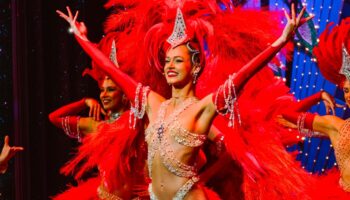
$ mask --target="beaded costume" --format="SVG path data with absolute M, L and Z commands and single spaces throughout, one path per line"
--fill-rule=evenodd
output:
M 233 12 L 229 8 L 225 11 L 218 8 L 215 1 L 181 1 L 181 6 L 171 1 L 132 1 L 125 13 L 116 13 L 110 18 L 128 16 L 119 22 L 132 22 L 133 28 L 128 34 L 129 39 L 118 47 L 128 50 L 129 60 L 135 62 L 129 64 L 157 68 L 161 71 L 165 52 L 171 44 L 165 42 L 172 32 L 174 25 L 175 14 L 181 7 L 188 29 L 184 35 L 189 37 L 182 40 L 170 40 L 197 44 L 196 49 L 200 51 L 200 65 L 204 68 L 195 85 L 197 97 L 202 97 L 212 94 L 217 111 L 224 114 L 228 111 L 229 120 L 216 127 L 223 128 L 228 152 L 243 167 L 244 179 L 243 188 L 246 199 L 281 199 L 281 195 L 286 199 L 311 199 L 307 186 L 312 185 L 312 181 L 294 160 L 285 150 L 278 137 L 279 132 L 275 132 L 274 122 L 265 118 L 267 113 L 261 112 L 262 105 L 266 106 L 277 94 L 286 93 L 285 86 L 275 79 L 270 69 L 262 69 L 283 46 L 270 47 L 263 51 L 274 36 L 264 33 L 269 30 L 274 30 L 276 23 L 272 22 L 255 12 L 250 13 L 255 26 L 240 26 L 248 21 L 244 17 L 250 14 L 238 9 Z M 153 182 L 149 187 L 150 195 L 153 199 L 157 198 L 153 192 L 161 190 L 162 186 L 154 177 L 158 174 L 153 171 L 155 166 L 176 176 L 176 180 L 181 180 L 183 184 L 177 191 L 176 196 L 182 199 L 197 181 L 197 167 L 193 164 L 182 163 L 175 153 L 174 146 L 184 149 L 188 148 L 192 150 L 200 146 L 205 138 L 182 129 L 180 123 L 175 119 L 185 108 L 180 109 L 171 114 L 165 119 L 160 117 L 169 103 L 165 101 L 160 108 L 157 120 L 150 125 L 146 132 L 146 139 L 149 146 L 148 164 L 150 176 Z M 112 80 L 118 84 L 132 102 L 137 115 L 144 112 L 143 105 L 139 105 L 144 99 L 137 82 L 117 69 L 113 68 L 111 62 L 97 49 L 88 41 L 76 34 L 76 39 L 85 51 Z M 128 5 L 128 1 L 110 0 L 109 7 L 116 3 Z M 228 76 L 236 72 L 238 73 L 230 78 L 224 83 Z M 231 124 L 234 129 L 227 126 Z M 240 109 L 236 109 L 239 103 Z M 175 131 L 168 127 L 174 127 Z
M 178 119 L 179 115 L 196 101 L 198 101 L 194 98 L 189 98 L 184 101 L 182 105 L 174 111 L 166 118 L 165 117 L 166 109 L 172 101 L 168 100 L 162 103 L 159 110 L 157 118 L 154 124 L 148 127 L 145 132 L 146 140 L 148 144 L 148 168 L 150 177 L 152 177 L 152 167 L 154 159 L 160 159 L 166 169 L 177 176 L 188 178 L 188 180 L 178 191 L 173 199 L 183 199 L 188 192 L 199 179 L 197 176 L 198 168 L 194 165 L 188 165 L 183 163 L 176 158 L 173 148 L 169 140 L 174 140 L 181 145 L 194 148 L 202 145 L 206 139 L 206 135 L 200 135 L 190 132 L 182 127 Z M 150 185 L 149 190 L 151 198 L 155 200 L 157 199 L 152 190 L 152 185 Z
M 313 53 L 316 57 L 318 66 L 323 76 L 329 81 L 341 88 L 343 87 L 346 80 L 350 81 L 350 58 L 348 53 L 350 48 L 350 18 L 345 18 L 339 23 L 341 24 L 332 27 L 330 23 L 325 30 L 320 36 L 318 45 L 314 48 Z M 338 131 L 338 137 L 333 144 L 335 156 L 339 168 L 339 172 L 335 170 L 327 174 L 324 181 L 324 185 L 329 185 L 329 182 L 334 182 L 332 188 L 336 188 L 337 186 L 343 190 L 337 190 L 331 193 L 339 195 L 339 199 L 350 199 L 350 184 L 349 180 L 345 181 L 342 176 L 349 176 L 348 172 L 344 172 L 350 170 L 350 163 L 349 159 L 350 151 L 349 140 L 350 142 L 350 122 L 348 118 Z M 332 48 L 332 52 L 328 50 Z
M 334 146 L 336 160 L 340 171 L 340 175 L 343 175 L 344 170 L 349 170 L 350 164 L 350 119 L 347 119 L 340 129 L 339 132 L 339 137 L 338 141 Z M 339 180 L 340 187 L 341 186 L 345 191 L 350 192 L 350 184 L 349 182 L 345 182 L 341 177 Z
M 131 125 L 130 118 L 132 114 L 131 110 L 120 113 L 111 113 L 109 119 L 99 123 L 96 132 L 90 133 L 82 139 L 82 143 L 79 148 L 77 153 L 60 171 L 66 175 L 74 174 L 75 179 L 78 180 L 78 185 L 74 187 L 70 187 L 64 192 L 53 198 L 59 200 L 84 199 L 102 199 L 109 200 L 132 199 L 149 199 L 147 188 L 148 182 L 144 170 L 147 150 L 144 138 L 144 124 L 140 121 L 134 121 Z M 99 47 L 105 54 L 109 55 L 110 59 L 117 67 L 129 72 L 133 69 L 124 69 L 123 66 L 119 66 L 116 57 L 116 53 L 115 40 L 119 39 L 119 33 L 111 32 L 104 37 L 99 43 Z M 95 68 L 93 63 L 93 68 L 85 70 L 83 74 L 88 74 L 100 83 L 106 78 L 105 74 Z M 99 172 L 85 181 L 81 181 L 83 175 L 92 172 L 90 171 L 97 167 Z M 69 120 L 69 116 L 63 118 L 62 122 L 64 130 L 69 130 L 71 124 Z M 85 107 L 85 99 L 74 104 L 79 104 L 80 107 Z M 77 123 L 75 125 L 79 131 Z M 60 116 L 63 113 L 59 112 Z

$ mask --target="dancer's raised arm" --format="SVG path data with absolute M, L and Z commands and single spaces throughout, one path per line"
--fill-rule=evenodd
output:
M 54 111 L 49 114 L 49 119 L 52 124 L 59 128 L 63 129 L 67 135 L 73 138 L 81 139 L 82 134 L 87 134 L 96 131 L 97 126 L 99 123 L 101 114 L 106 115 L 106 112 L 102 109 L 100 105 L 95 99 L 89 98 L 84 98 L 80 100 L 66 105 L 65 105 Z M 77 114 L 87 108 L 89 108 L 89 117 L 81 117 L 77 115 Z
M 312 16 L 306 18 L 302 18 L 306 8 L 304 7 L 296 18 L 295 8 L 293 3 L 292 5 L 291 12 L 292 13 L 291 18 L 287 13 L 284 9 L 284 11 L 287 21 L 287 23 L 280 37 L 270 46 L 248 63 L 241 69 L 239 70 L 237 74 L 234 78 L 233 83 L 238 91 L 244 86 L 247 81 L 263 67 L 274 57 L 276 53 L 280 51 L 281 49 L 289 40 L 293 36 L 296 29 L 306 22 L 312 18 Z
M 235 99 L 240 91 L 244 86 L 248 80 L 252 77 L 270 61 L 281 49 L 288 41 L 293 36 L 296 29 L 309 20 L 312 19 L 312 16 L 306 18 L 302 18 L 305 11 L 305 6 L 301 11 L 297 17 L 294 10 L 294 4 L 292 4 L 292 13 L 291 17 L 285 12 L 287 23 L 280 37 L 270 46 L 244 66 L 235 74 L 229 76 L 228 80 L 222 85 L 219 88 L 211 97 L 211 99 L 209 95 L 206 99 L 211 106 L 209 106 L 211 112 L 216 109 L 220 113 L 230 111 L 230 112 L 234 110 L 234 103 Z
M 128 98 L 134 105 L 134 110 L 139 117 L 145 112 L 145 104 L 147 103 L 148 107 L 147 111 L 151 111 L 151 108 L 158 107 L 160 103 L 165 99 L 158 94 L 152 91 L 147 87 L 142 86 L 141 83 L 138 83 L 129 76 L 114 66 L 114 64 L 94 45 L 87 39 L 86 34 L 86 28 L 84 24 L 80 22 L 77 22 L 78 12 L 73 16 L 68 6 L 67 8 L 68 16 L 62 12 L 57 10 L 56 12 L 64 19 L 70 24 L 73 31 L 78 42 L 84 50 L 91 58 L 96 64 L 96 67 L 108 75 L 113 81 L 119 85 Z M 147 114 L 154 113 L 155 112 L 151 112 Z

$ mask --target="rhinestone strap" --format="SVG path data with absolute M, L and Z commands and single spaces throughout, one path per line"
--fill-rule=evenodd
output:
M 228 125 L 229 127 L 233 127 L 234 126 L 235 118 L 236 114 L 237 116 L 237 120 L 240 126 L 241 124 L 241 119 L 237 101 L 237 95 L 235 87 L 233 80 L 234 79 L 234 75 L 230 75 L 228 79 L 226 80 L 224 84 L 219 87 L 215 95 L 215 102 L 214 102 L 217 113 L 224 116 L 228 114 L 229 114 L 229 121 Z M 224 108 L 218 108 L 218 102 L 219 96 L 222 96 L 224 100 L 225 104 Z
M 164 136 L 162 139 L 160 146 L 161 146 L 163 151 L 160 151 L 161 158 L 163 163 L 169 171 L 178 176 L 183 177 L 189 178 L 196 175 L 197 174 L 197 170 L 196 166 L 191 166 L 183 163 L 176 159 L 174 150 L 172 149 L 169 141 L 167 136 Z M 179 115 L 191 105 L 198 100 L 194 98 L 189 98 L 184 101 L 182 105 L 171 114 L 169 116 L 167 120 L 165 121 L 160 122 L 162 123 L 164 127 L 164 131 L 167 130 L 171 130 L 170 132 L 174 131 L 175 130 L 171 129 L 175 127 L 171 126 L 175 122 L 178 115 Z M 180 125 L 178 125 L 178 126 L 175 131 L 176 131 L 175 135 L 181 133 Z M 170 100 L 164 104 L 169 105 L 170 101 Z M 185 143 L 191 144 L 191 141 L 187 142 Z M 164 105 L 163 109 L 165 110 L 166 107 Z M 160 115 L 159 116 L 163 115 L 163 117 L 165 112 Z M 182 143 L 185 144 L 184 140 Z
M 196 176 L 193 177 L 186 182 L 178 191 L 173 199 L 174 200 L 180 200 L 184 199 L 184 198 L 191 189 L 192 189 L 193 185 L 199 181 L 199 178 Z
M 171 137 L 172 135 L 178 143 L 189 147 L 197 147 L 202 145 L 206 139 L 207 137 L 206 135 L 202 135 L 193 133 L 182 127 L 180 123 L 179 122 L 177 117 L 175 117 L 173 122 L 169 127 Z
M 172 199 L 173 200 L 183 200 L 188 193 L 199 180 L 200 179 L 196 176 L 195 176 L 190 179 L 180 188 Z M 150 195 L 150 199 L 153 200 L 158 200 L 158 199 L 154 193 L 153 191 L 152 184 L 153 183 L 150 183 L 148 189 Z
M 136 90 L 134 102 L 134 106 L 131 105 L 131 110 L 129 118 L 129 126 L 135 130 L 137 119 L 142 119 L 144 115 L 146 110 L 147 100 L 147 96 L 150 90 L 149 86 L 143 87 L 141 83 L 138 83 Z M 141 106 L 140 103 L 139 96 L 141 91 L 142 93 Z
M 162 103 L 159 110 L 158 109 L 158 114 L 156 122 L 151 126 L 146 129 L 145 134 L 146 140 L 148 144 L 148 157 L 147 162 L 148 166 L 149 176 L 152 177 L 152 165 L 155 154 L 158 150 L 160 145 L 160 139 L 159 139 L 153 135 L 157 129 L 158 132 L 160 126 L 162 126 L 162 124 L 161 123 L 165 116 L 165 110 L 167 106 L 170 102 L 168 101 L 166 101 Z
M 63 118 L 61 122 L 62 129 L 64 130 L 65 134 L 72 138 L 77 139 L 80 143 L 82 139 L 82 136 L 80 132 L 79 125 L 80 116 L 79 115 L 76 119 L 76 130 L 74 131 L 71 130 L 70 120 L 70 116 L 67 116 Z
M 170 136 L 180 134 L 180 136 L 175 140 L 181 144 L 192 147 L 201 145 L 207 137 L 203 135 L 191 134 L 186 138 L 182 132 L 181 125 L 177 124 L 176 128 L 174 128 L 174 119 L 191 105 L 198 100 L 194 98 L 189 98 L 184 101 L 182 105 L 167 117 L 167 119 L 165 122 L 164 120 L 166 109 L 170 103 L 169 100 L 162 103 L 158 112 L 158 116 L 156 122 L 151 127 L 146 130 L 146 140 L 149 144 L 148 153 L 148 163 L 149 173 L 152 177 L 152 165 L 154 157 L 156 153 L 159 149 L 163 150 L 159 152 L 162 162 L 167 169 L 174 174 L 181 177 L 185 177 L 189 178 L 195 176 L 197 173 L 197 167 L 188 165 L 181 162 L 176 158 L 175 153 L 170 144 L 169 139 L 169 135 L 164 135 L 164 131 L 168 130 L 174 133 L 170 133 Z M 155 132 L 157 133 L 155 136 Z
M 177 176 L 189 178 L 196 175 L 197 174 L 197 170 L 196 165 L 192 166 L 185 164 L 180 161 L 175 157 L 175 153 L 170 144 L 167 138 L 164 138 L 162 143 L 161 146 L 162 151 L 160 151 L 160 154 L 162 162 L 167 169 L 171 172 Z
M 182 127 L 179 121 L 178 116 L 184 111 L 191 105 L 198 100 L 194 98 L 189 99 L 191 100 L 186 100 L 181 108 L 173 112 L 168 118 L 165 123 L 164 127 L 166 127 L 170 131 L 170 135 L 175 138 L 176 141 L 180 144 L 190 147 L 197 147 L 202 145 L 208 136 L 204 135 L 193 133 Z

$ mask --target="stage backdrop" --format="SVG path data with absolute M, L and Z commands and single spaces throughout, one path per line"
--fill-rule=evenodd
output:
M 89 38 L 97 42 L 102 36 L 102 23 L 107 13 L 103 8 L 103 1 L 86 1 L 82 0 L 70 1 L 55 0 L 51 1 L 39 0 L 24 1 L 20 0 L 10 0 L 0 4 L 5 11 L 2 15 L 6 16 L 4 25 L 6 29 L 1 27 L 1 31 L 6 30 L 8 34 L 4 37 L 1 33 L 1 47 L 3 44 L 8 58 L 4 60 L 3 53 L 0 49 L 1 61 L 1 107 L 0 128 L 1 140 L 5 133 L 9 133 L 13 144 L 24 146 L 25 150 L 16 157 L 15 168 L 12 162 L 9 173 L 1 177 L 2 195 L 3 199 L 47 199 L 51 196 L 63 190 L 70 180 L 59 174 L 59 169 L 71 156 L 77 144 L 65 136 L 63 132 L 52 125 L 48 119 L 48 114 L 58 107 L 86 96 L 97 97 L 98 88 L 91 78 L 83 78 L 81 74 L 84 68 L 90 65 L 90 61 L 75 41 L 72 35 L 67 33 L 68 25 L 65 21 L 58 17 L 54 10 L 58 9 L 65 10 L 65 6 L 69 5 L 73 10 L 80 10 L 80 19 L 84 19 L 89 30 Z

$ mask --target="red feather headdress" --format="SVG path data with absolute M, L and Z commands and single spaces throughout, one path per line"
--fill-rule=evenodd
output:
M 321 35 L 319 39 L 319 44 L 314 48 L 313 52 L 316 57 L 318 65 L 323 76 L 329 81 L 342 87 L 346 79 L 345 75 L 340 73 L 343 65 L 347 63 L 343 63 L 344 57 L 346 60 L 346 55 L 343 53 L 345 48 L 349 53 L 350 49 L 350 18 L 347 18 L 342 21 L 340 25 L 336 26 L 331 29 L 332 24 L 329 24 L 326 29 Z

